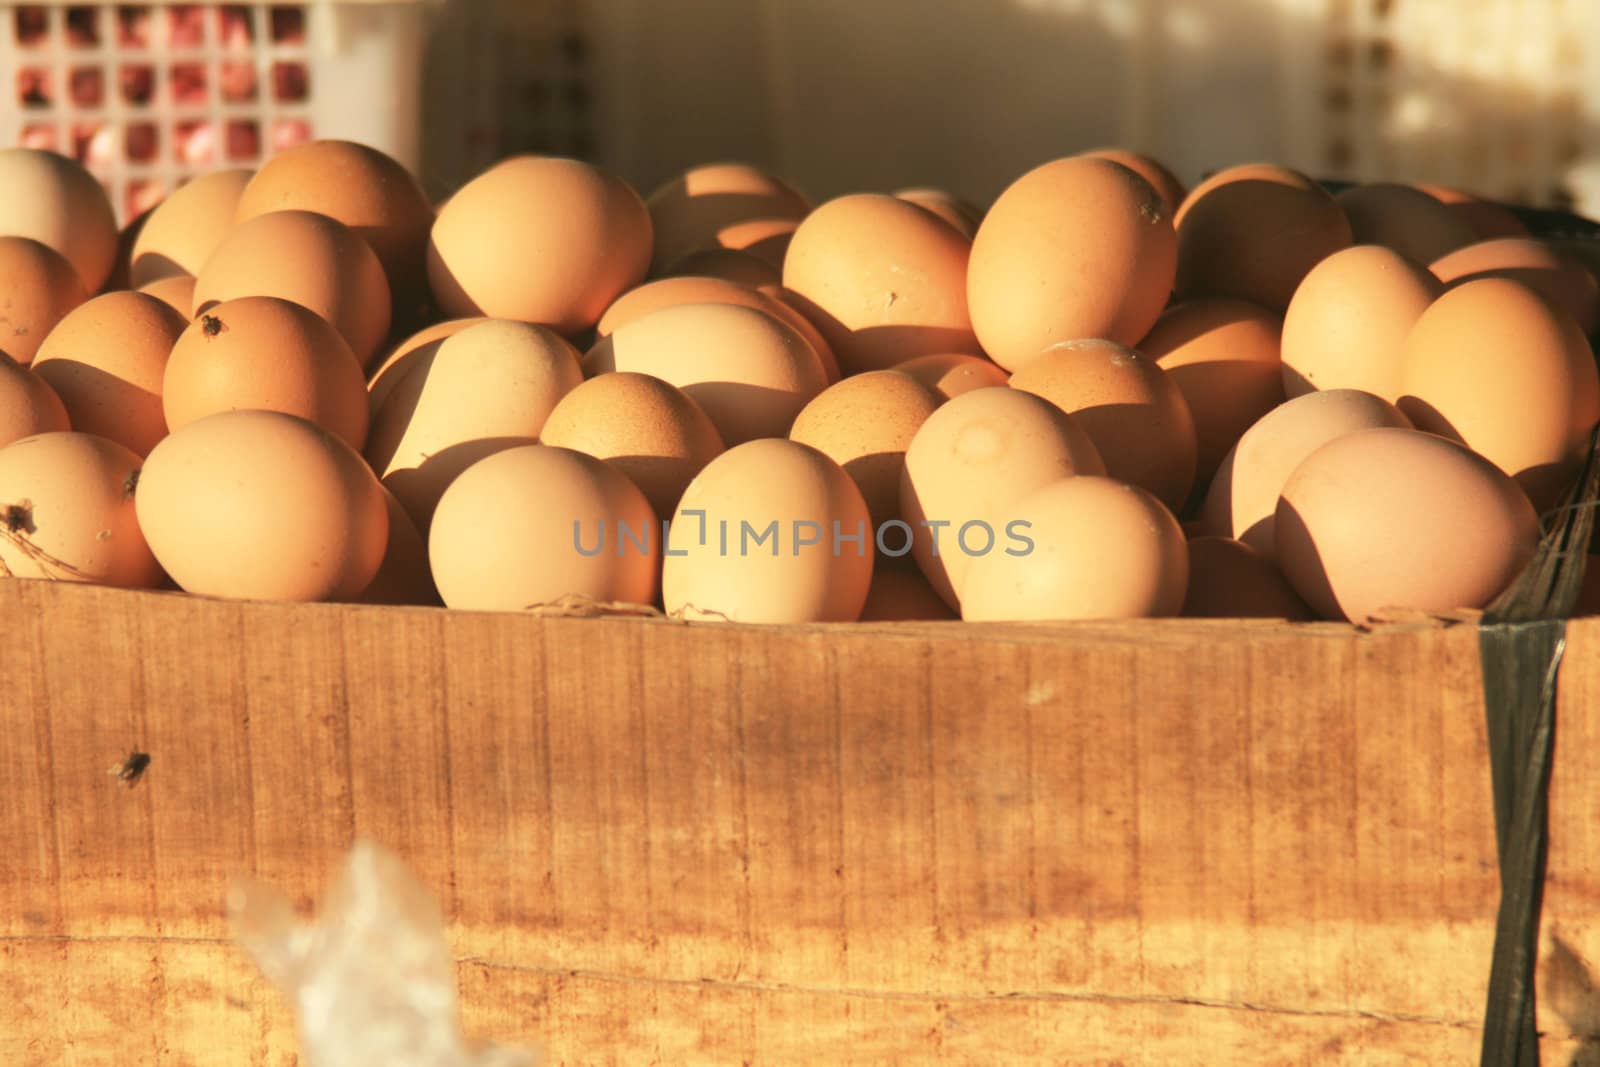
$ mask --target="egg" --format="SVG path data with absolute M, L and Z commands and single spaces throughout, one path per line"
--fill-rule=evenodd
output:
M 795 419 L 788 438 L 817 449 L 839 464 L 856 484 L 866 502 L 874 530 L 899 516 L 899 487 L 906 449 L 922 424 L 940 405 L 944 398 L 912 377 L 887 369 L 855 375 L 829 387 L 806 405 Z
M 718 239 L 724 247 L 744 251 L 781 270 L 786 260 L 787 252 L 800 221 L 793 219 L 756 219 L 732 224 L 719 231 Z
M 892 196 L 913 204 L 943 220 L 969 241 L 974 238 L 983 215 L 982 211 L 967 201 L 941 189 L 917 187 L 895 191 Z
M 1423 313 L 1405 342 L 1399 406 L 1420 429 L 1461 441 L 1515 478 L 1540 510 L 1554 505 L 1572 482 L 1587 450 L 1590 432 L 1600 418 L 1600 379 L 1590 346 L 1572 317 L 1544 296 L 1515 280 L 1483 277 L 1450 289 Z
M 154 296 L 121 290 L 93 298 L 66 315 L 40 346 L 32 366 L 35 372 L 50 385 L 66 407 L 74 429 L 108 438 L 143 456 L 167 433 L 162 398 L 164 377 L 170 353 L 186 326 L 186 318 Z
M 172 432 L 213 414 L 233 410 L 269 410 L 311 420 L 357 450 L 365 444 L 370 423 L 366 391 L 355 356 L 338 332 L 322 318 L 294 303 L 274 297 L 244 297 L 220 303 L 182 330 L 166 362 L 158 394 L 167 429 Z
M 166 277 L 196 276 L 233 227 L 240 198 L 254 171 L 247 169 L 225 169 L 195 176 L 174 190 L 147 216 L 132 247 L 129 280 L 132 287 L 141 288 Z
M 564 339 L 546 327 L 503 319 L 475 324 L 446 338 L 434 351 L 421 358 L 395 386 L 375 416 L 365 456 L 420 529 L 427 532 L 435 506 L 452 481 L 475 462 L 493 453 L 537 439 L 556 404 L 583 380 L 577 353 Z
M 1007 385 L 1009 378 L 1008 373 L 984 357 L 953 353 L 921 356 L 896 365 L 893 369 L 914 378 L 945 399 L 949 399 L 975 389 Z
M 1420 184 L 1415 187 L 1443 204 L 1469 225 L 1480 240 L 1502 237 L 1527 236 L 1527 228 L 1512 211 L 1501 205 L 1478 197 L 1458 189 L 1435 184 Z
M 616 370 L 653 375 L 683 390 L 705 410 L 728 447 L 761 437 L 785 437 L 800 410 L 829 384 L 822 362 L 801 333 L 770 314 L 752 308 L 722 303 L 681 305 L 654 311 L 601 338 L 585 357 L 585 371 L 590 377 Z
M 52 388 L 29 368 L 0 357 L 0 448 L 20 439 L 43 433 L 68 431 L 71 427 L 66 409 Z
M 688 254 L 710 248 L 741 248 L 758 239 L 758 232 L 745 224 L 797 222 L 811 210 L 808 201 L 787 183 L 752 166 L 737 162 L 700 165 L 655 189 L 646 201 L 655 236 L 651 271 L 656 274 Z
M 1308 455 L 1286 482 L 1276 510 L 1277 552 L 1284 573 L 1301 597 L 1324 617 L 1363 623 L 1392 609 L 1441 612 L 1483 608 L 1514 580 L 1535 552 L 1539 526 L 1532 506 L 1517 484 L 1487 460 L 1460 445 L 1428 433 L 1384 427 L 1340 436 Z
M 1474 244 L 1432 262 L 1429 269 L 1448 287 L 1456 287 L 1468 281 L 1485 278 L 1507 278 L 1521 282 L 1538 291 L 1573 317 L 1586 336 L 1600 330 L 1600 283 L 1586 267 L 1547 244 L 1530 238 L 1502 238 Z
M 974 557 L 960 584 L 961 617 L 968 621 L 1036 621 L 1176 616 L 1182 607 L 1188 579 L 1187 550 L 1180 526 L 1166 507 L 1146 491 L 1103 476 L 1068 477 L 1032 491 L 1008 508 L 1008 529 L 1017 545 Z
M 397 499 L 386 489 L 382 491 L 388 522 L 388 534 L 382 562 L 376 575 L 366 588 L 354 599 L 357 603 L 394 605 L 439 606 L 443 604 L 434 585 L 426 541 Z
M 457 318 L 484 316 L 542 324 L 568 336 L 590 329 L 616 297 L 643 280 L 653 248 L 650 216 L 636 192 L 619 178 L 580 161 L 522 154 L 500 162 L 459 189 L 438 212 L 427 252 L 427 272 L 433 294 L 443 314 Z
M 1194 480 L 1197 450 L 1195 425 L 1182 394 L 1158 364 L 1132 349 L 1106 340 L 1060 342 L 1016 371 L 1010 378 L 1009 386 L 1042 397 L 1068 413 L 1093 442 L 1110 477 L 1143 487 L 1175 511 L 1182 508 Z
M 644 495 L 625 476 L 601 460 L 565 449 L 535 444 L 508 448 L 473 463 L 444 491 L 429 534 L 429 556 L 436 586 L 448 607 L 484 611 L 521 611 L 575 597 L 594 601 L 649 605 L 655 600 L 661 556 L 661 528 Z
M 179 314 L 186 322 L 190 319 L 194 305 L 194 277 L 184 274 L 176 274 L 157 279 L 139 287 L 135 290 L 160 300 Z
M 1315 617 L 1289 584 L 1278 567 L 1272 560 L 1243 542 L 1222 537 L 1200 536 L 1188 540 L 1189 576 L 1182 614 L 1188 617 L 1217 618 L 1263 618 L 1306 621 Z
M 612 372 L 583 381 L 559 400 L 539 434 L 541 443 L 577 451 L 607 461 L 638 486 L 660 518 L 670 519 L 687 484 L 725 448 L 720 435 L 702 408 L 684 392 L 658 378 L 631 372 Z
M 118 229 L 112 205 L 98 180 L 77 161 L 52 152 L 28 148 L 0 148 L 0 188 L 6 191 L 0 199 L 0 235 L 31 238 L 60 254 L 74 268 L 84 294 L 98 292 L 112 273 L 117 253 Z
M 1352 230 L 1342 208 L 1320 185 L 1298 172 L 1266 164 L 1249 164 L 1223 169 L 1194 188 L 1176 213 L 1178 256 L 1176 287 L 1180 298 L 1228 297 L 1250 301 L 1282 313 L 1304 276 L 1322 259 L 1353 244 Z
M 436 350 L 444 340 L 470 326 L 492 320 L 482 317 L 448 320 L 433 324 L 415 332 L 393 348 L 370 374 L 368 387 L 371 409 L 375 412 L 382 406 L 388 395 L 409 370 Z
M 1205 299 L 1176 304 L 1164 312 L 1136 349 L 1159 365 L 1186 400 L 1196 431 L 1195 488 L 1203 492 L 1227 453 L 1252 424 L 1284 400 L 1280 353 L 1281 317 L 1275 312 L 1243 300 Z
M 756 289 L 781 286 L 781 263 L 776 265 L 748 251 L 721 247 L 692 252 L 674 262 L 661 272 L 661 277 L 692 276 L 717 278 Z
M 1293 296 L 1283 320 L 1281 352 L 1284 389 L 1289 398 L 1320 389 L 1359 389 L 1393 401 L 1399 397 L 1402 353 L 1409 331 L 1444 287 L 1424 267 L 1385 247 L 1358 244 L 1329 256 L 1309 272 Z
M 883 565 L 875 566 L 865 602 L 858 621 L 947 621 L 957 619 L 956 615 L 934 590 L 918 570 Z
M 0 577 L 33 578 L 94 583 L 129 588 L 152 588 L 163 578 L 135 516 L 134 496 L 139 480 L 141 458 L 114 442 L 93 435 L 74 432 L 49 432 L 17 440 L 0 448 Z
M 350 600 L 360 595 L 378 574 L 388 541 L 388 519 L 381 486 L 357 453 L 337 437 L 309 421 L 281 412 L 246 410 L 214 414 L 177 429 L 154 448 L 145 463 L 136 494 L 137 516 L 156 558 L 183 590 L 202 595 L 240 599 L 288 601 Z
M 907 449 L 900 488 L 900 519 L 905 529 L 880 531 L 880 548 L 890 555 L 900 552 L 908 539 L 916 562 L 935 590 L 953 608 L 960 607 L 955 592 L 974 556 L 1003 543 L 1010 505 L 1033 490 L 1071 475 L 1105 475 L 1105 466 L 1088 434 L 1056 405 L 1025 391 L 1001 387 L 975 390 L 946 401 L 922 423 Z
M 1151 185 L 1161 199 L 1163 208 L 1170 219 L 1186 196 L 1186 191 L 1182 183 L 1164 164 L 1150 156 L 1118 148 L 1100 148 L 1081 153 L 1084 157 L 1101 159 L 1122 165 L 1137 174 Z
M 966 278 L 970 242 L 944 222 L 912 204 L 883 194 L 852 194 L 828 202 L 809 214 L 796 232 L 783 265 L 783 283 L 789 297 L 822 332 L 846 374 L 891 367 L 915 356 L 954 351 L 979 352 L 967 311 Z
M 1421 190 L 1397 183 L 1373 183 L 1353 186 L 1334 196 L 1349 221 L 1354 242 L 1359 245 L 1376 245 L 1392 250 L 1410 261 L 1424 265 L 1477 240 L 1476 230 L 1459 214 Z
M 866 505 L 855 483 L 838 464 L 810 446 L 787 440 L 763 439 L 734 446 L 711 462 L 687 487 L 670 528 L 662 575 L 663 604 L 667 612 L 687 618 L 753 623 L 848 622 L 859 618 L 870 586 L 874 562 L 874 536 Z
M 1327 442 L 1350 433 L 1377 428 L 1411 428 L 1411 423 L 1397 407 L 1377 396 L 1356 390 L 1334 389 L 1303 395 L 1274 409 L 1250 428 L 1225 458 L 1211 484 L 1204 503 L 1204 528 L 1208 533 L 1240 540 L 1268 557 L 1275 557 L 1274 515 L 1284 483 L 1304 459 Z
M 1014 372 L 1055 343 L 1093 337 L 1130 345 L 1148 332 L 1171 293 L 1175 260 L 1175 239 L 1169 217 L 1149 183 L 1121 165 L 1100 159 L 1068 158 L 1038 166 L 1012 183 L 988 211 L 973 243 L 967 283 L 968 303 L 981 350 L 1003 368 Z
M 352 230 L 331 218 L 308 211 L 277 211 L 239 224 L 220 244 L 196 277 L 193 314 L 203 314 L 214 304 L 249 296 L 270 296 L 292 301 L 320 315 L 340 331 L 363 366 L 368 365 L 380 349 L 390 327 L 390 294 L 382 266 L 369 246 Z
M 66 314 L 86 300 L 87 294 L 77 273 L 66 259 L 50 248 L 30 238 L 0 236 L 0 290 L 5 293 L 5 306 L 0 312 L 0 355 L 22 365 L 30 364 L 44 339 Z

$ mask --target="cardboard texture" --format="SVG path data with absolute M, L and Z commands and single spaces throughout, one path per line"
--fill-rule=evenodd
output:
M 1029 626 L 912 624 L 764 628 L 642 619 L 560 619 L 389 608 L 244 604 L 16 580 L 0 582 L 0 1002 L 0 1064 L 295 1064 L 289 1008 L 230 942 L 223 904 L 229 876 L 251 872 L 310 905 L 358 832 L 392 846 L 439 896 L 450 919 L 468 1029 L 504 1042 L 542 1044 L 548 1064 L 1475 1064 L 1500 892 L 1478 640 L 1471 624 L 1398 623 L 1367 634 L 1346 626 L 1184 621 Z M 1600 951 L 1600 619 L 1572 622 L 1560 682 L 1538 1014 L 1546 1065 L 1600 1065 L 1600 1000 L 1590 968 Z M 133 785 L 109 772 L 135 749 L 151 760 Z

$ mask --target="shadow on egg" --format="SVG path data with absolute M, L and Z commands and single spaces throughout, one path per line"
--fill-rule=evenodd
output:
M 128 277 L 138 276 L 146 279 L 146 283 L 166 277 L 188 275 L 190 272 L 169 257 L 159 253 L 146 251 L 132 261 Z
M 433 513 L 442 495 L 454 480 L 476 462 L 506 449 L 537 443 L 532 437 L 503 436 L 483 438 L 454 444 L 428 456 L 418 467 L 395 470 L 383 478 L 383 483 L 400 502 L 423 536 L 427 536 Z M 538 491 L 538 486 L 528 486 L 530 494 Z
M 1410 395 L 1406 395 L 1399 398 L 1395 403 L 1401 412 L 1409 418 L 1417 430 L 1445 438 L 1457 443 L 1465 444 L 1463 438 L 1450 421 L 1432 405 L 1423 399 Z
M 1344 619 L 1344 615 L 1327 576 L 1320 552 L 1311 533 L 1294 507 L 1281 500 L 1276 515 L 1274 538 L 1276 557 L 1295 592 L 1315 611 L 1330 619 Z

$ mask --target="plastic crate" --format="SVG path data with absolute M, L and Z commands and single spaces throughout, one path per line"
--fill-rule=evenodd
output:
M 273 152 L 314 137 L 346 138 L 380 148 L 415 170 L 418 166 L 424 0 L 314 0 L 303 3 L 0 3 L 0 83 L 8 97 L 0 108 L 0 143 L 57 150 L 83 161 L 105 184 L 124 222 L 195 174 L 222 167 L 254 167 Z

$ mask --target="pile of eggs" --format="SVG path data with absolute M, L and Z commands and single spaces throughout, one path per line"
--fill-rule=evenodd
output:
M 1584 246 L 1534 239 L 1505 208 L 1452 190 L 1376 183 L 1332 193 L 1291 169 L 1259 164 L 1223 169 L 1189 192 L 1154 159 L 1111 149 L 1054 160 L 1019 177 L 985 212 L 935 188 L 852 194 L 816 206 L 777 177 L 737 163 L 695 168 L 644 198 L 617 177 L 579 161 L 526 155 L 502 161 L 435 206 L 401 165 L 363 145 L 321 140 L 286 150 L 255 171 L 217 171 L 188 183 L 119 235 L 101 189 L 75 162 L 31 148 L 0 151 L 0 504 L 0 574 L 249 599 L 417 604 L 481 610 L 661 610 L 678 618 L 773 622 L 922 619 L 1019 620 L 1193 616 L 1350 619 L 1483 608 L 1519 574 L 1582 463 L 1600 413 L 1600 379 L 1589 340 L 1600 324 L 1600 288 Z

